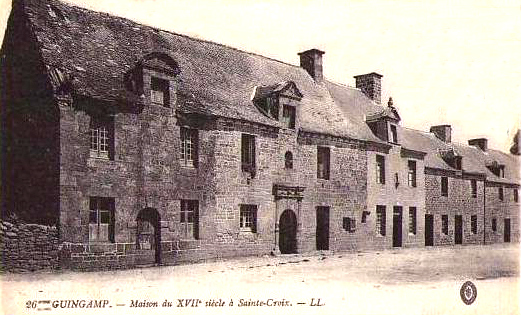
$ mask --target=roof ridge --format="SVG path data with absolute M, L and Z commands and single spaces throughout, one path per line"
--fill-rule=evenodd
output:
M 123 22 L 127 22 L 138 25 L 142 27 L 149 28 L 154 31 L 159 31 L 168 33 L 172 35 L 183 37 L 187 39 L 210 44 L 234 50 L 243 53 L 250 55 L 256 56 L 280 63 L 300 69 L 305 70 L 297 65 L 284 61 L 280 60 L 257 53 L 248 51 L 238 48 L 206 39 L 198 38 L 184 34 L 178 33 L 170 30 L 162 29 L 156 26 L 149 25 L 124 17 L 101 11 L 97 11 L 93 9 L 82 7 L 72 3 L 66 2 L 62 0 L 49 0 L 48 3 L 57 2 L 60 4 L 68 7 L 72 9 L 85 11 L 103 16 L 104 15 L 114 19 L 117 19 Z
M 359 88 L 354 87 L 346 84 L 345 83 L 341 83 L 328 79 L 325 80 L 325 81 L 332 84 L 348 88 L 359 91 L 361 91 L 361 89 Z

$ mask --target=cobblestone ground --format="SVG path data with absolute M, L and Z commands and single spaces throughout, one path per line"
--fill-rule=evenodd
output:
M 297 314 L 519 314 L 519 245 L 495 245 L 491 246 L 469 246 L 434 248 L 402 249 L 376 252 L 341 253 L 326 253 L 319 255 L 302 255 L 253 257 L 180 266 L 173 266 L 123 271 L 84 273 L 65 272 L 50 274 L 2 275 L 2 310 L 6 314 Z M 477 286 L 478 296 L 473 304 L 465 306 L 460 297 L 460 287 L 468 279 Z M 165 300 L 173 304 L 163 307 Z M 47 300 L 50 304 L 39 302 Z

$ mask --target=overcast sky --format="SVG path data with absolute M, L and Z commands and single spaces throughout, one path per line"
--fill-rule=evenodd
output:
M 455 1 L 442 0 L 413 3 L 406 1 L 305 1 L 222 1 L 215 0 L 193 1 L 149 0 L 67 0 L 77 5 L 114 14 L 168 30 L 228 45 L 298 65 L 298 52 L 310 48 L 318 48 L 324 51 L 324 74 L 332 81 L 354 85 L 354 75 L 375 71 L 383 75 L 383 101 L 391 95 L 400 112 L 403 126 L 424 130 L 435 124 L 452 124 L 454 141 L 465 142 L 470 138 L 486 136 L 490 147 L 508 150 L 513 134 L 521 122 L 521 10 L 519 1 L 481 0 Z M 0 0 L 0 28 L 2 39 L 11 4 L 9 0 Z

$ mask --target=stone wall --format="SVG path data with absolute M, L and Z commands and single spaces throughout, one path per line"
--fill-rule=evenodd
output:
M 486 187 L 486 194 L 485 198 L 486 202 L 486 244 L 497 243 L 501 243 L 505 242 L 505 219 L 510 219 L 510 242 L 519 242 L 519 223 L 520 203 L 514 201 L 514 189 L 518 189 L 520 187 L 511 185 L 499 183 L 487 182 Z M 503 187 L 503 200 L 500 200 L 499 195 L 499 187 Z M 492 226 L 493 219 L 496 219 L 496 231 L 493 231 Z
M 461 215 L 463 223 L 463 244 L 478 244 L 483 243 L 484 223 L 484 208 L 483 204 L 484 196 L 484 182 L 482 178 L 463 174 L 455 174 L 451 172 L 445 172 L 431 169 L 427 169 L 425 177 L 426 201 L 426 212 L 433 215 L 434 219 L 434 245 L 450 245 L 455 243 L 454 235 L 455 231 L 455 215 Z M 441 196 L 441 179 L 442 175 L 448 177 L 448 196 Z M 442 233 L 442 215 L 448 215 L 448 234 Z M 472 233 L 471 226 L 471 215 L 477 215 L 477 233 Z M 471 188 L 471 179 L 477 180 L 477 195 L 473 198 Z
M 34 224 L 12 223 L 4 221 L 0 221 L 0 239 L 1 265 L 2 271 L 17 272 L 59 269 L 58 249 L 59 245 L 59 240 L 57 228 L 53 226 L 46 226 Z

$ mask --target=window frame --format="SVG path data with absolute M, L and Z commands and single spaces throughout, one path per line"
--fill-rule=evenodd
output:
M 476 235 L 478 230 L 478 228 L 477 223 L 478 225 L 477 215 L 471 215 L 471 234 Z
M 180 202 L 180 218 L 179 222 L 181 235 L 180 236 L 186 239 L 192 239 L 199 240 L 199 200 L 181 199 Z
M 258 209 L 257 205 L 249 204 L 241 204 L 239 208 L 239 226 L 240 232 L 250 233 L 257 234 L 257 213 Z
M 447 214 L 443 214 L 445 215 L 441 215 L 441 226 L 442 234 L 444 235 L 448 235 L 449 231 L 449 218 Z
M 519 202 L 519 192 L 517 188 L 513 188 L 514 202 L 517 203 Z
M 294 169 L 294 164 L 293 153 L 290 151 L 286 151 L 286 152 L 284 155 L 284 167 L 286 170 L 290 170 Z
M 285 127 L 285 128 L 290 129 L 295 129 L 296 123 L 296 106 L 288 104 L 283 104 L 282 109 L 282 116 L 281 121 Z M 289 116 L 286 116 L 287 113 L 289 113 Z
M 377 205 L 376 208 L 376 216 L 375 227 L 377 236 L 386 236 L 386 206 L 382 205 Z
M 90 145 L 89 156 L 92 158 L 109 160 L 113 160 L 114 131 L 114 120 L 112 116 L 108 115 L 95 115 L 90 115 L 89 132 Z
M 417 207 L 409 207 L 409 226 L 408 233 L 411 235 L 416 235 L 417 233 Z
M 498 189 L 498 197 L 500 201 L 504 201 L 504 190 L 503 186 L 499 186 Z
M 241 168 L 243 172 L 249 172 L 252 176 L 255 174 L 256 164 L 256 139 L 255 135 L 245 133 L 241 133 Z
M 497 218 L 495 217 L 493 217 L 491 223 L 491 229 L 493 233 L 497 233 Z
M 448 197 L 449 193 L 449 178 L 446 176 L 441 176 L 441 196 L 446 197 Z
M 91 196 L 89 198 L 89 243 L 115 243 L 115 198 L 111 197 Z M 102 238 L 101 233 L 105 228 L 107 231 L 107 236 Z M 107 222 L 103 222 L 103 214 L 107 216 Z M 91 230 L 95 230 L 96 235 L 94 238 Z M 109 209 L 104 209 L 105 205 Z M 94 221 L 93 218 L 93 212 L 94 214 Z
M 417 164 L 415 160 L 408 160 L 408 183 L 409 187 L 413 187 L 413 188 L 417 187 Z
M 192 167 L 196 168 L 198 165 L 198 129 L 191 128 L 182 126 L 180 129 L 180 143 L 179 160 L 182 166 L 187 167 Z
M 477 198 L 477 180 L 475 179 L 471 179 L 471 197 L 473 198 Z
M 330 180 L 331 151 L 329 147 L 321 146 L 317 146 L 317 179 L 319 179 Z
M 391 138 L 390 142 L 396 144 L 398 144 L 398 135 L 397 126 L 393 124 L 390 124 L 390 130 Z
M 157 77 L 158 76 L 151 76 L 150 87 L 150 96 L 151 104 L 162 106 L 168 108 L 170 107 L 170 84 L 169 80 Z M 160 94 L 161 96 L 161 103 L 157 99 Z
M 385 165 L 385 156 L 378 154 L 376 156 L 376 183 L 384 185 L 385 183 L 386 179 L 385 172 L 386 174 Z

